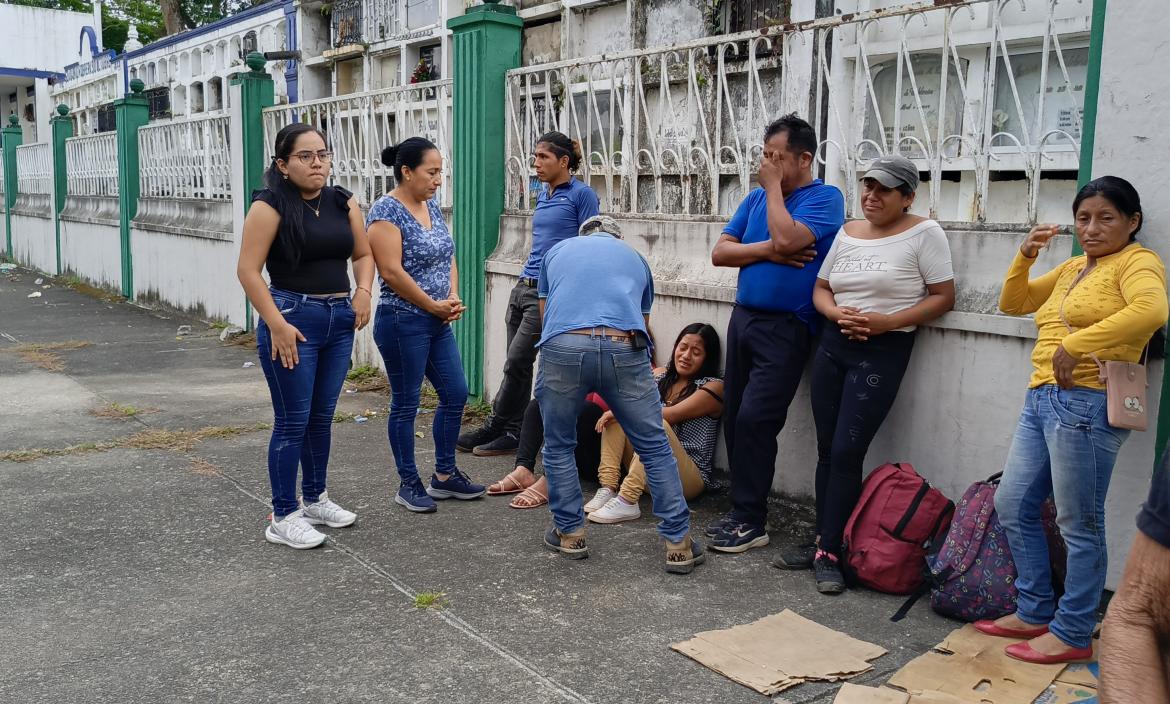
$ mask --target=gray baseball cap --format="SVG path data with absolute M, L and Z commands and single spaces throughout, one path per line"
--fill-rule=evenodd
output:
M 620 227 L 612 217 L 605 215 L 597 215 L 591 217 L 581 224 L 579 231 L 579 235 L 586 235 L 601 231 L 612 235 L 620 239 L 621 237 L 621 231 Z
M 873 178 L 887 188 L 895 188 L 903 184 L 908 185 L 912 190 L 916 190 L 920 182 L 918 169 L 910 159 L 900 155 L 888 155 L 879 158 L 872 163 L 862 178 Z

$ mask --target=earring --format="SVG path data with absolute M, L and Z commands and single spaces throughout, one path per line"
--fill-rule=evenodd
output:
M 288 180 L 288 174 L 283 174 L 283 178 L 284 180 Z

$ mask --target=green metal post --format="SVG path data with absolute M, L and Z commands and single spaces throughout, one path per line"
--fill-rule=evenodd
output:
M 240 148 L 243 156 L 243 192 L 245 196 L 244 209 L 245 215 L 250 207 L 250 200 L 247 196 L 262 186 L 268 148 L 265 143 L 262 110 L 275 104 L 274 84 L 271 76 L 264 70 L 265 60 L 262 54 L 253 51 L 244 61 L 251 70 L 237 75 L 230 83 L 241 87 L 239 108 L 242 116 Z M 253 317 L 250 302 L 246 302 L 246 330 L 251 331 L 253 327 Z
M 131 235 L 131 224 L 137 213 L 140 190 L 140 168 L 138 130 L 149 122 L 149 101 L 143 94 L 144 84 L 140 79 L 130 81 L 131 94 L 115 101 L 116 137 L 118 159 L 119 217 L 121 252 L 121 275 L 122 295 L 128 299 L 133 299 L 135 295 Z
M 55 231 L 56 274 L 60 276 L 63 272 L 61 248 L 61 225 L 60 216 L 64 208 L 67 194 L 67 170 L 66 139 L 73 136 L 73 121 L 68 117 L 69 107 L 63 103 L 56 107 L 57 114 L 51 118 L 50 123 L 53 172 L 53 200 L 52 213 Z
M 453 193 L 453 230 L 460 283 L 460 294 L 469 309 L 455 329 L 470 392 L 475 397 L 483 394 L 484 340 L 486 293 L 484 268 L 486 260 L 498 243 L 500 218 L 504 209 L 505 155 L 506 116 L 505 71 L 519 66 L 523 22 L 512 7 L 490 3 L 469 8 L 463 16 L 450 19 L 446 25 L 453 31 L 453 162 L 455 167 Z
M 9 125 L 0 130 L 0 139 L 3 145 L 3 163 L 5 187 L 6 255 L 9 259 L 14 259 L 11 222 L 11 209 L 15 203 L 19 191 L 16 148 L 22 144 L 23 132 L 17 115 L 11 114 L 9 118 Z
M 1103 47 L 1107 0 L 1093 0 L 1089 53 L 1085 86 L 1078 174 L 1078 190 L 1092 180 L 1092 172 L 1095 143 L 1095 136 Z M 1079 255 L 1083 252 L 1076 237 L 1073 237 L 1073 255 Z

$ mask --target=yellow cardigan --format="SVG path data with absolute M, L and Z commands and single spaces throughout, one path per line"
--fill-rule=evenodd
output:
M 1135 242 L 1112 255 L 1098 259 L 1095 267 L 1073 288 L 1087 261 L 1084 255 L 1073 257 L 1042 276 L 1029 280 L 1029 270 L 1035 261 L 1018 252 L 1009 270 L 1002 289 L 999 307 L 1005 313 L 1015 315 L 1034 313 L 1039 336 L 1032 354 L 1033 372 L 1029 388 L 1056 383 L 1052 366 L 1052 358 L 1059 345 L 1080 361 L 1074 372 L 1075 386 L 1104 389 L 1097 366 L 1089 355 L 1095 354 L 1102 360 L 1138 361 L 1147 342 L 1156 330 L 1166 324 L 1168 313 L 1165 269 L 1159 255 Z M 1071 333 L 1060 316 L 1062 301 L 1064 316 L 1075 332 Z

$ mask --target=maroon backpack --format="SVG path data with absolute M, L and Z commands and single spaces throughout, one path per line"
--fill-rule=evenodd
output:
M 861 496 L 845 528 L 843 546 L 845 573 L 861 585 L 886 593 L 907 594 L 915 591 L 924 580 L 923 565 L 930 546 L 947 535 L 955 505 L 914 471 L 909 463 L 883 464 L 870 473 L 864 482 Z

